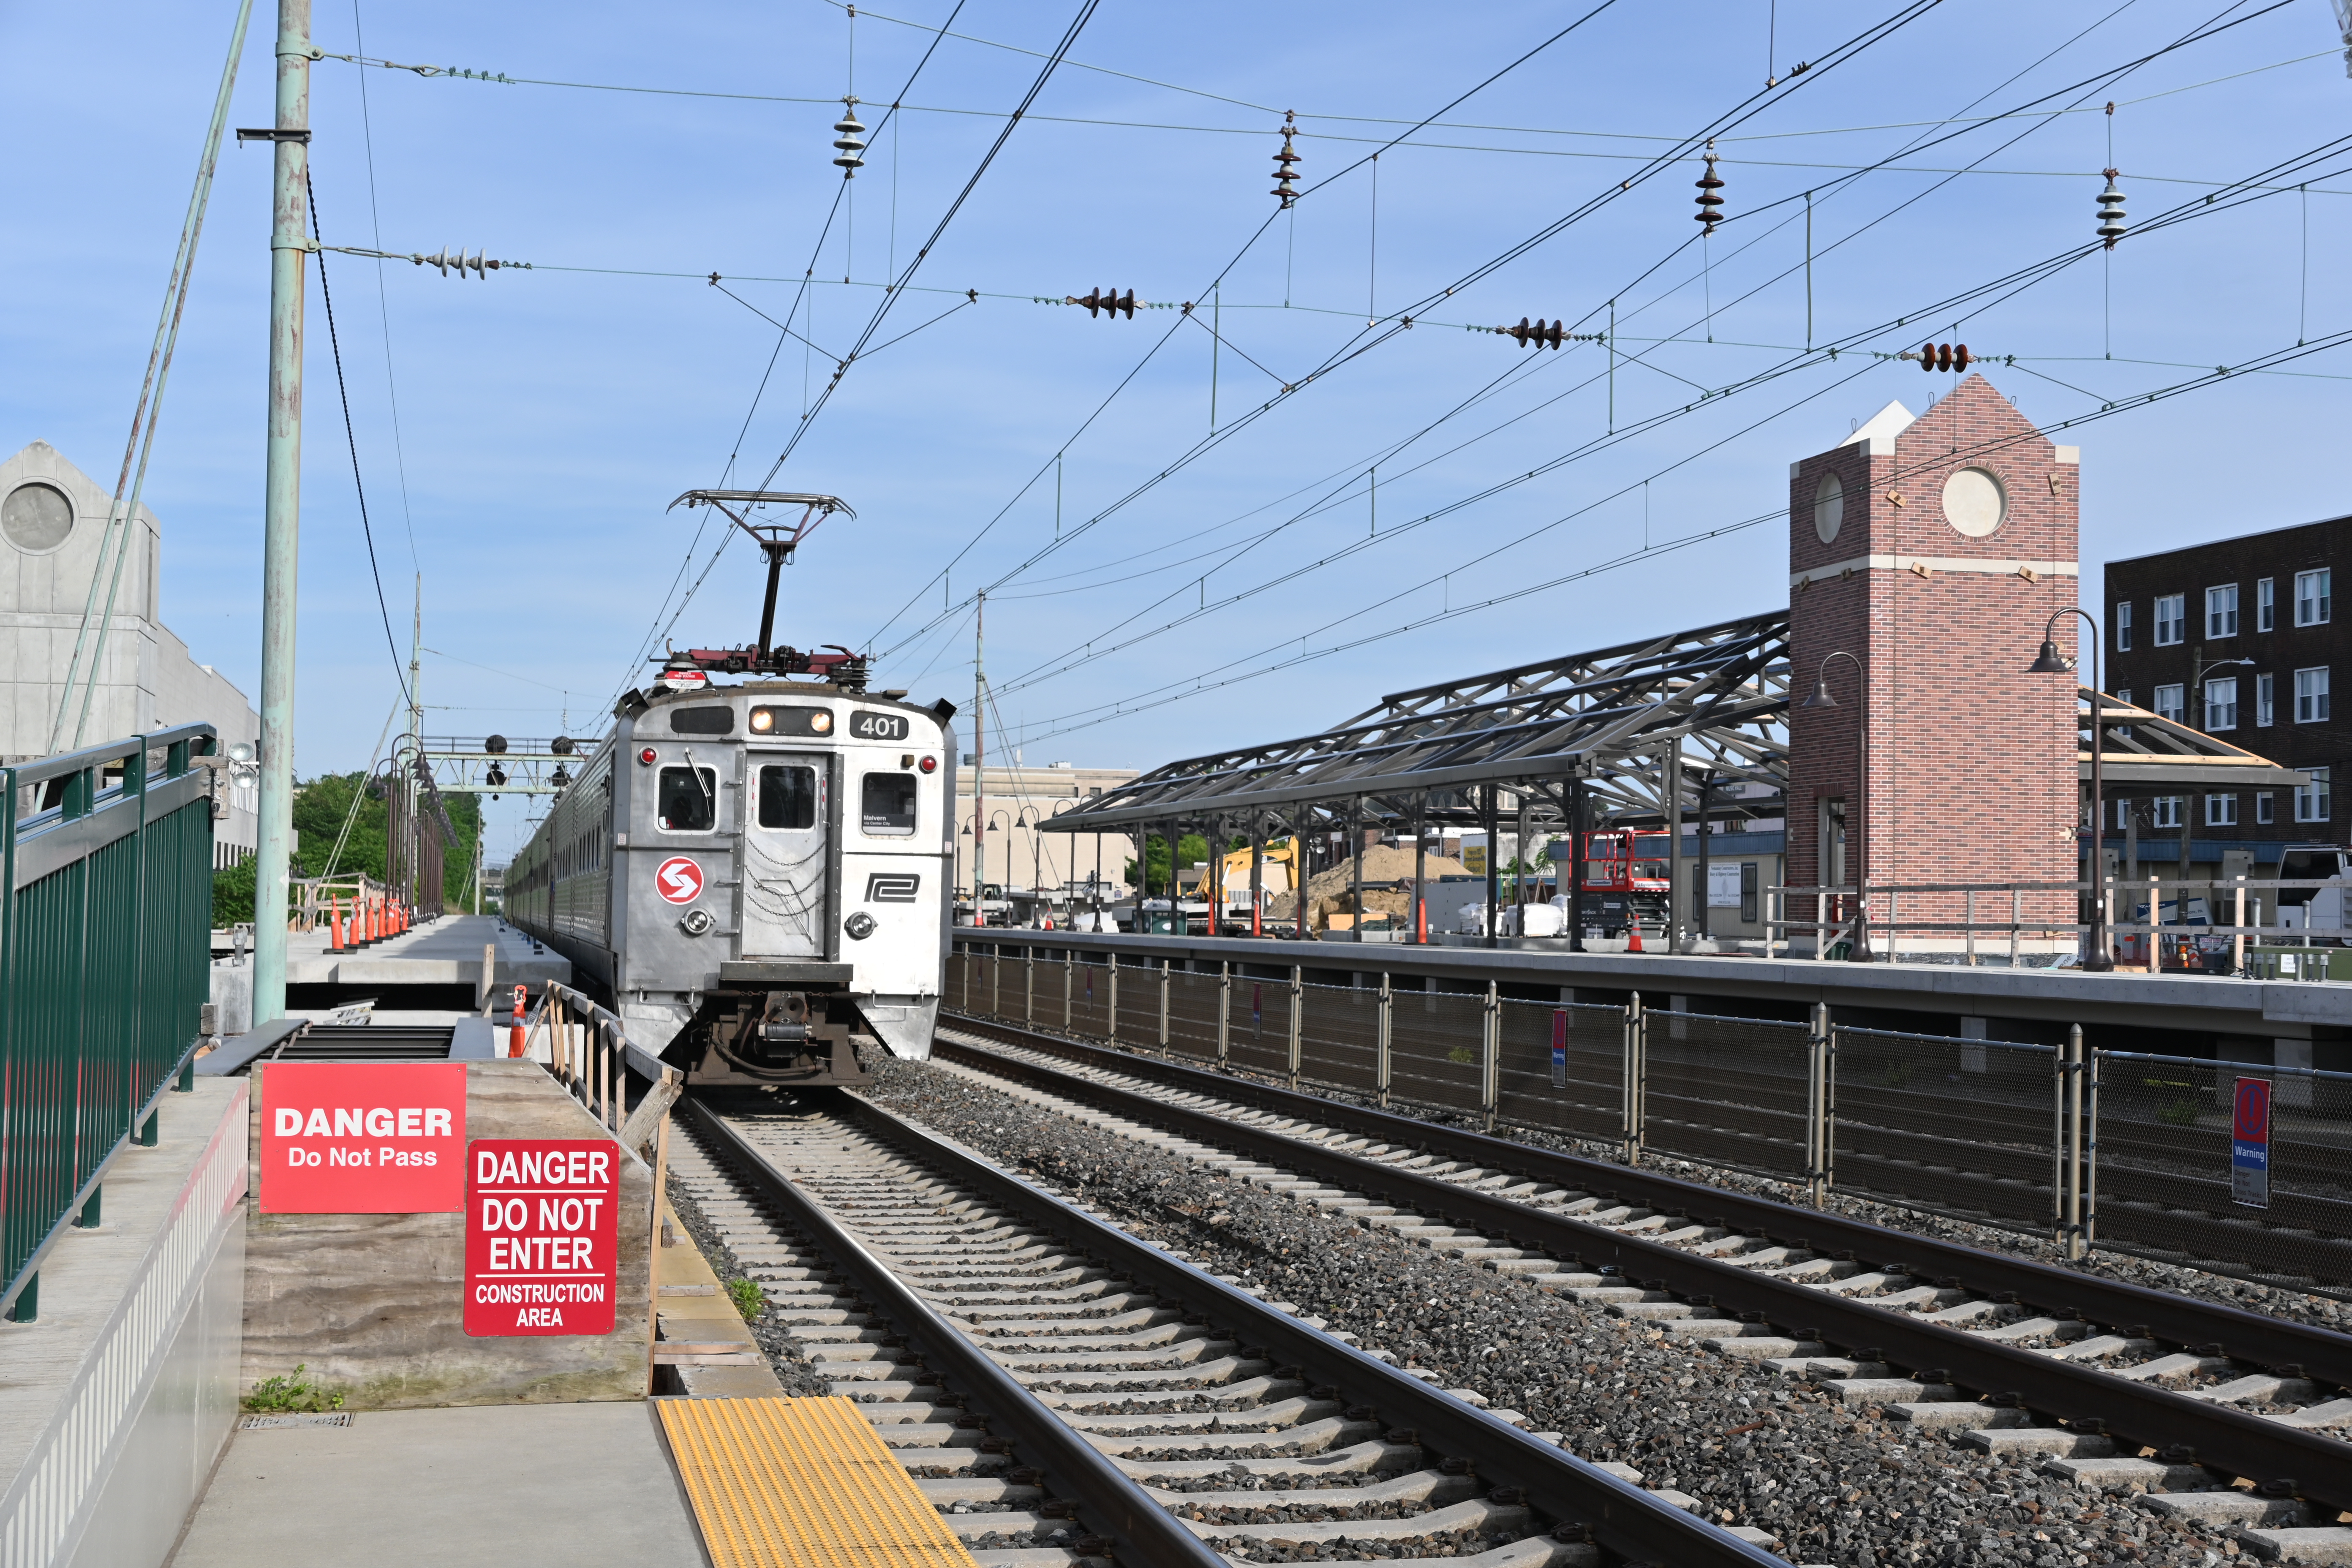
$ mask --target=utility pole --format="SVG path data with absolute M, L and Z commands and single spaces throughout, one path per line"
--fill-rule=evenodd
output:
M 975 840 L 973 896 L 975 926 L 984 927 L 985 847 L 984 757 L 985 701 L 984 693 L 984 617 L 985 590 L 977 595 L 975 620 L 974 771 L 974 796 L 973 832 Z
M 404 847 L 404 859 L 410 876 L 406 897 L 412 910 L 423 900 L 425 830 L 421 815 L 425 795 L 416 773 L 425 755 L 422 742 L 421 635 L 422 579 L 420 572 L 415 576 L 411 660 L 408 669 L 411 715 L 410 734 L 410 764 L 406 777 L 399 782 L 410 806 L 406 814 L 410 844 Z
M 256 1026 L 285 1016 L 289 878 L 290 868 L 294 691 L 305 284 L 304 252 L 309 249 L 306 191 L 311 50 L 310 0 L 279 0 L 277 61 L 264 555 L 261 734 L 258 784 L 253 1019 Z

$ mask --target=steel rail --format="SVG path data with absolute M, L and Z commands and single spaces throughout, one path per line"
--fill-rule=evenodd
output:
M 2352 1447 L 2334 1437 L 2197 1399 L 1769 1276 L 1399 1167 L 941 1039 L 934 1054 L 1272 1162 L 1365 1195 L 1384 1197 L 1564 1261 L 1618 1272 L 1637 1283 L 1791 1330 L 1792 1337 L 1874 1352 L 1867 1359 L 1944 1373 L 1933 1379 L 2020 1401 L 2078 1430 L 2103 1431 L 2165 1451 L 2186 1444 L 2198 1463 L 2261 1482 L 2284 1480 L 2339 1508 L 2352 1500 Z M 2067 1310 L 2108 1324 L 2147 1325 L 2149 1336 L 2204 1345 L 2239 1329 L 2305 1375 L 2340 1384 L 2347 1342 L 2336 1335 L 1804 1209 L 1171 1064 L 1150 1061 L 958 1016 L 955 1024 L 1229 1100 L 1237 1100 L 1366 1136 L 1697 1217 L 1816 1251 L 1864 1251 L 1893 1270 L 1995 1290 L 2014 1279 L 2021 1299 L 2074 1298 Z M 2220 1353 L 2253 1356 L 2243 1342 Z
M 1351 1401 L 1370 1405 L 1396 1439 L 1470 1461 L 1474 1473 L 1491 1487 L 1517 1489 L 1537 1510 L 1584 1527 L 1602 1548 L 1633 1561 L 1787 1568 L 1784 1561 L 1594 1466 L 1336 1339 L 1088 1214 L 970 1152 L 854 1095 L 843 1095 L 844 1109 L 878 1137 L 966 1191 L 984 1195 L 1117 1274 L 1193 1311 L 1308 1382 L 1341 1388 Z M 1133 1564 L 1226 1564 L 1224 1559 L 906 1286 L 705 1104 L 687 1099 L 697 1125 L 709 1128 L 827 1252 L 840 1258 L 866 1300 L 907 1331 L 929 1364 L 944 1372 L 1034 1455 L 1066 1494 L 1099 1515 Z
M 849 1280 L 865 1301 L 887 1319 L 921 1355 L 926 1365 L 944 1375 L 1053 1481 L 1055 1490 L 1081 1506 L 1092 1526 L 1116 1542 L 1122 1561 L 1146 1568 L 1228 1568 L 1222 1557 L 1152 1500 L 1109 1458 L 1053 1412 L 927 1302 L 701 1099 L 688 1095 L 677 1110 L 730 1157 L 751 1184 L 784 1213 Z

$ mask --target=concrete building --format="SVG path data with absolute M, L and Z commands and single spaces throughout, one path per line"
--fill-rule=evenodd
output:
M 2352 733 L 2332 719 L 2332 669 L 2339 662 L 2352 671 L 2352 617 L 2339 622 L 2332 611 L 2333 563 L 2352 555 L 2352 517 L 2342 517 L 2107 563 L 2104 593 L 2108 690 L 2160 716 L 2232 741 L 2310 777 L 2307 785 L 2289 790 L 2247 790 L 2118 799 L 2109 808 L 2108 836 L 2132 832 L 2141 858 L 2178 860 L 2179 842 L 2188 840 L 2189 861 L 2221 862 L 2231 852 L 2250 852 L 2254 876 L 2272 876 L 2287 844 L 2346 844 L 2346 828 L 2334 812 L 2332 783 L 2352 764 Z
M 36 440 L 0 464 L 0 759 L 16 762 L 46 756 L 72 744 L 72 722 L 54 745 L 60 703 L 100 563 L 111 494 L 47 443 Z M 91 615 L 88 646 L 96 647 L 102 617 L 105 634 L 84 742 L 92 743 L 156 728 L 201 721 L 215 724 L 224 745 L 258 741 L 259 719 L 245 694 L 210 665 L 198 663 L 183 641 L 160 622 L 161 526 L 143 505 L 132 521 L 118 574 L 110 563 Z M 256 843 L 255 790 L 224 779 L 227 815 L 215 823 L 215 861 L 224 868 L 253 853 Z M 110 588 L 114 610 L 103 615 Z
M 1016 760 L 1007 764 L 991 761 L 985 771 L 985 807 L 989 823 L 986 877 L 992 887 L 1058 889 L 1072 881 L 1085 883 L 1098 871 L 1116 897 L 1125 895 L 1124 867 L 1133 854 L 1132 841 L 1121 834 L 1077 836 L 1033 833 L 1031 824 L 1129 783 L 1138 775 L 1135 769 L 1076 768 L 1066 762 L 1027 766 Z M 960 896 L 969 896 L 972 887 L 974 789 L 980 771 L 970 765 L 969 753 L 957 776 L 957 887 Z

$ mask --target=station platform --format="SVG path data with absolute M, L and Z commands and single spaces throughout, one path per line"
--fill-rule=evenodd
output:
M 288 941 L 288 985 L 331 985 L 342 987 L 479 986 L 485 945 L 495 947 L 491 984 L 494 989 L 522 983 L 536 995 L 546 982 L 572 983 L 571 962 L 551 949 L 534 950 L 530 937 L 492 916 L 450 915 L 358 952 L 331 952 L 326 931 L 289 934 Z
M 634 1401 L 364 1412 L 349 1417 L 276 1416 L 289 1425 L 237 1429 L 173 1557 L 172 1568 L 245 1568 L 259 1563 L 302 1563 L 308 1568 L 406 1568 L 418 1563 L 507 1568 L 518 1563 L 626 1564 L 633 1568 L 706 1568 L 701 1536 L 665 1449 L 654 1405 Z

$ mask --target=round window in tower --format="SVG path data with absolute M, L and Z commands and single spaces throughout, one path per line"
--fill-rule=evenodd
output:
M 2006 496 L 1999 478 L 1985 468 L 1970 467 L 1958 469 L 1947 479 L 1942 490 L 1942 505 L 1947 521 L 1955 531 L 1970 538 L 1984 538 L 2000 529 L 2005 518 Z
M 0 531 L 16 550 L 30 553 L 47 553 L 65 542 L 74 525 L 74 509 L 67 494 L 52 485 L 37 481 L 21 484 L 0 501 Z
M 1842 527 L 1844 502 L 1843 483 L 1835 473 L 1824 473 L 1819 481 L 1814 506 L 1814 525 L 1818 538 L 1824 544 L 1833 542 Z

